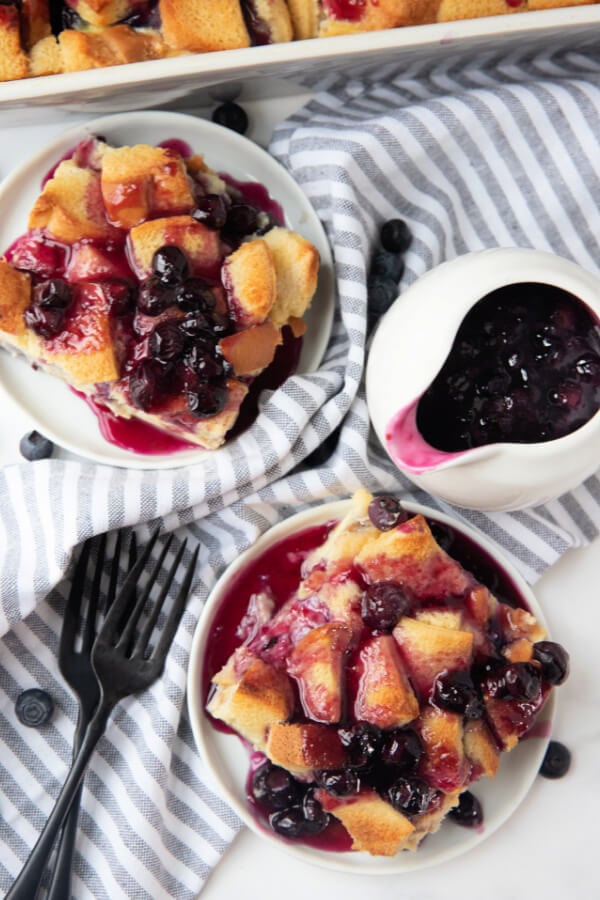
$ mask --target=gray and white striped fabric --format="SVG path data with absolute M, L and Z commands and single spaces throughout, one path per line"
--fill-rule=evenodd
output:
M 480 58 L 466 68 L 453 65 L 365 73 L 359 81 L 333 76 L 314 86 L 316 99 L 275 131 L 271 149 L 300 183 L 324 222 L 334 251 L 339 299 L 332 336 L 319 372 L 293 378 L 264 403 L 257 425 L 227 448 L 182 471 L 142 472 L 57 460 L 6 467 L 0 474 L 0 890 L 9 889 L 51 808 L 69 764 L 77 705 L 58 674 L 56 652 L 72 551 L 86 537 L 115 527 L 134 526 L 142 542 L 155 521 L 201 544 L 198 580 L 160 682 L 145 694 L 122 702 L 113 716 L 86 778 L 72 892 L 78 900 L 93 898 L 193 898 L 241 824 L 207 785 L 185 712 L 185 677 L 192 635 L 204 601 L 221 571 L 272 524 L 310 504 L 347 495 L 360 484 L 440 507 L 395 472 L 370 431 L 362 383 L 366 343 L 366 270 L 380 223 L 394 216 L 405 218 L 414 232 L 403 284 L 407 285 L 433 266 L 462 252 L 495 245 L 531 246 L 568 256 L 590 269 L 598 269 L 600 222 L 600 63 L 572 53 L 529 60 Z M 475 524 L 503 547 L 531 582 L 570 547 L 592 541 L 600 529 L 600 480 L 594 476 L 577 490 L 549 505 L 513 514 L 486 515 L 455 509 L 450 512 Z M 57 705 L 52 722 L 40 730 L 22 728 L 14 717 L 14 702 L 21 689 L 37 686 L 50 691 Z

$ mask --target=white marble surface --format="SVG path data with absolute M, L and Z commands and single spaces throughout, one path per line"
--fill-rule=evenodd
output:
M 246 830 L 240 834 L 208 881 L 202 893 L 203 900 L 283 900 L 334 897 L 338 900 L 364 900 L 367 890 L 371 895 L 416 900 L 578 900 L 600 898 L 600 871 L 596 860 L 598 827 L 596 809 L 600 794 L 600 685 L 598 670 L 600 639 L 600 608 L 596 579 L 600 564 L 600 541 L 589 547 L 571 551 L 541 579 L 535 590 L 554 635 L 571 652 L 572 670 L 568 682 L 560 688 L 554 736 L 568 745 L 574 755 L 571 770 L 565 778 L 553 782 L 538 777 L 526 799 L 513 816 L 499 831 L 463 857 L 414 874 L 369 878 L 312 867 L 271 846 Z M 63 129 L 90 116 L 70 115 L 26 127 L 12 125 L 10 113 L 0 115 L 0 175 L 2 179 L 27 155 Z M 298 107 L 307 97 L 285 87 L 279 100 L 257 100 L 246 103 L 251 119 L 250 137 L 265 145 L 274 123 Z M 0 391 L 3 424 L 0 430 L 0 465 L 21 461 L 18 449 L 19 437 L 36 424 Z M 188 110 L 208 116 L 210 110 Z M 57 456 L 69 456 L 59 449 Z

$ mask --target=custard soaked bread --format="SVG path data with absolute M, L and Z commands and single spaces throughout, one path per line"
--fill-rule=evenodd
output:
M 301 235 L 271 221 L 268 213 L 244 201 L 243 185 L 228 184 L 197 155 L 182 155 L 170 146 L 111 147 L 94 137 L 80 143 L 69 158 L 59 163 L 29 212 L 29 231 L 9 247 L 0 265 L 0 344 L 63 380 L 98 406 L 124 418 L 139 420 L 173 436 L 212 450 L 223 444 L 256 377 L 271 365 L 278 347 L 303 335 L 303 317 L 316 291 L 319 263 L 317 249 Z
M 360 0 L 193 0 L 24 0 L 0 6 L 0 81 L 104 67 L 186 54 L 240 49 L 261 45 L 474 18 L 590 4 L 590 0 Z
M 421 515 L 411 515 L 392 497 L 373 498 L 366 490 L 358 490 L 341 521 L 314 528 L 314 540 L 299 536 L 298 545 L 282 542 L 280 558 L 272 547 L 263 568 L 254 561 L 249 579 L 262 587 L 259 594 L 251 594 L 241 623 L 232 620 L 237 646 L 213 676 L 207 699 L 207 712 L 237 732 L 253 748 L 251 790 L 255 814 L 278 834 L 299 840 L 327 830 L 334 819 L 343 824 L 353 849 L 384 857 L 416 850 L 425 836 L 436 831 L 470 786 L 481 777 L 495 777 L 502 752 L 509 751 L 527 734 L 553 687 L 568 676 L 568 656 L 561 646 L 545 639 L 544 630 L 529 611 L 516 605 L 518 595 L 499 600 L 436 541 L 431 524 Z M 293 579 L 283 591 L 279 572 L 299 550 L 304 548 Z M 230 612 L 225 599 L 222 617 Z

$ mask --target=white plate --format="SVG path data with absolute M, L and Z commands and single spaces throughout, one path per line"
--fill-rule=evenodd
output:
M 216 788 L 230 804 L 242 820 L 259 835 L 305 862 L 350 873 L 392 875 L 423 869 L 461 855 L 484 841 L 512 815 L 527 793 L 538 772 L 550 738 L 540 735 L 550 734 L 555 704 L 553 692 L 537 720 L 535 734 L 524 740 L 511 752 L 502 754 L 499 771 L 495 779 L 484 778 L 474 785 L 473 791 L 483 804 L 485 820 L 483 830 L 472 830 L 447 822 L 414 853 L 401 853 L 392 858 L 374 857 L 362 852 L 333 853 L 288 841 L 260 827 L 249 810 L 246 800 L 245 787 L 249 765 L 248 754 L 238 737 L 215 730 L 204 712 L 203 658 L 212 623 L 231 578 L 273 544 L 297 531 L 341 518 L 348 509 L 348 500 L 325 504 L 295 515 L 273 527 L 231 565 L 220 578 L 206 604 L 193 639 L 187 685 L 189 715 L 197 747 Z M 415 504 L 405 503 L 406 508 L 452 526 L 483 548 L 508 575 L 540 623 L 547 629 L 543 614 L 530 588 L 517 571 L 485 537 L 442 513 Z
M 0 251 L 4 252 L 14 239 L 26 231 L 28 213 L 39 193 L 42 179 L 56 162 L 79 141 L 92 134 L 102 135 L 113 144 L 155 143 L 176 137 L 186 141 L 194 151 L 202 153 L 208 163 L 218 171 L 228 173 L 240 181 L 258 181 L 266 186 L 271 197 L 283 206 L 287 226 L 296 230 L 317 247 L 321 260 L 318 288 L 311 307 L 305 316 L 307 329 L 298 369 L 299 374 L 315 371 L 319 366 L 329 339 L 334 309 L 333 263 L 328 242 L 321 224 L 304 193 L 282 166 L 260 147 L 237 133 L 201 119 L 179 113 L 159 111 L 143 111 L 104 117 L 68 130 L 23 164 L 0 185 Z M 96 418 L 84 402 L 59 380 L 34 370 L 24 362 L 0 351 L 0 383 L 23 410 L 27 412 L 46 436 L 64 448 L 97 462 L 143 469 L 173 468 L 201 460 L 209 451 L 198 449 L 163 455 L 138 455 L 110 444 L 101 436 Z

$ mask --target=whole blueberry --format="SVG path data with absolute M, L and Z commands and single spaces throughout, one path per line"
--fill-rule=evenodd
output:
M 189 270 L 189 265 L 186 257 L 182 250 L 178 247 L 173 245 L 165 245 L 156 250 L 152 259 L 152 271 L 162 285 L 173 287 L 181 283 L 187 277 Z
M 439 674 L 434 682 L 433 701 L 436 705 L 443 709 L 463 715 L 467 718 L 480 718 L 483 714 L 483 702 L 468 671 L 464 670 L 456 670 Z
M 248 128 L 249 123 L 247 114 L 243 108 L 232 101 L 228 101 L 215 108 L 211 117 L 212 121 L 229 129 L 241 134 L 245 134 Z
M 54 444 L 47 438 L 34 430 L 25 434 L 20 440 L 19 449 L 22 456 L 29 461 L 34 461 L 48 458 L 52 455 L 54 448 Z
M 315 775 L 317 782 L 321 786 L 331 794 L 337 797 L 342 797 L 358 793 L 360 786 L 360 777 L 354 769 L 347 768 L 342 770 L 327 770 L 317 771 Z
M 369 518 L 374 527 L 381 531 L 386 531 L 391 530 L 408 519 L 409 515 L 404 509 L 398 499 L 390 495 L 383 495 L 374 498 L 369 504 L 368 509 Z
M 469 791 L 465 791 L 460 795 L 458 805 L 452 808 L 448 813 L 448 818 L 460 825 L 464 827 L 477 827 L 483 823 L 483 810 L 480 801 Z
M 24 691 L 18 696 L 15 705 L 15 711 L 18 719 L 24 726 L 37 728 L 47 723 L 52 716 L 54 709 L 54 703 L 50 695 L 45 691 L 37 688 L 33 688 Z
M 434 791 L 424 780 L 414 775 L 399 777 L 390 787 L 387 792 L 387 798 L 393 807 L 398 811 L 409 816 L 419 815 L 425 812 L 429 806 L 434 796 Z
M 397 285 L 404 271 L 404 261 L 401 255 L 384 250 L 376 252 L 372 259 L 369 274 L 369 279 L 388 279 Z
M 383 224 L 380 230 L 380 241 L 383 248 L 388 251 L 394 253 L 404 253 L 409 247 L 412 242 L 412 233 L 409 227 L 405 221 L 401 219 L 396 218 L 388 221 Z
M 373 317 L 378 317 L 383 315 L 395 301 L 398 295 L 398 289 L 397 282 L 389 278 L 375 277 L 369 279 L 368 286 L 368 308 L 369 314 Z
M 533 657 L 541 664 L 543 677 L 549 683 L 553 685 L 561 684 L 567 678 L 569 671 L 569 658 L 568 654 L 560 644 L 550 641 L 539 641 L 534 644 L 533 649 Z
M 367 591 L 363 593 L 361 600 L 361 616 L 365 625 L 373 631 L 390 632 L 397 623 L 401 616 L 405 614 L 411 605 L 411 599 L 400 586 L 392 582 L 377 582 L 368 587 Z
M 299 801 L 301 793 L 299 784 L 287 770 L 267 762 L 261 766 L 254 774 L 252 781 L 252 793 L 255 799 L 268 809 L 272 811 L 281 810 L 293 805 Z
M 569 771 L 571 760 L 571 754 L 569 750 L 565 745 L 558 741 L 550 741 L 540 768 L 540 773 L 543 777 L 551 779 L 556 779 L 564 776 Z

